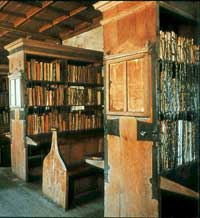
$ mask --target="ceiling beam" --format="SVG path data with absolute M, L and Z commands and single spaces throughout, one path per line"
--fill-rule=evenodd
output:
M 47 35 L 43 33 L 43 34 L 27 31 L 22 30 L 18 28 L 6 25 L 0 24 L 0 28 L 1 30 L 5 30 L 7 33 L 10 32 L 19 33 L 23 35 L 26 35 L 24 36 L 29 38 L 33 37 L 41 39 L 47 39 L 52 40 L 56 42 L 60 42 L 61 41 L 57 38 Z M 2 35 L 4 34 L 0 34 L 0 37 L 4 36 Z
M 82 21 L 85 22 L 92 24 L 93 23 L 93 19 L 85 17 L 85 16 L 78 14 L 74 16 L 74 18 Z
M 0 13 L 2 14 L 14 16 L 22 18 L 26 18 L 26 14 L 20 13 L 21 12 L 12 11 L 8 10 L 10 11 L 6 10 L 1 10 Z M 31 19 L 34 21 L 43 22 L 51 22 L 51 20 L 47 18 L 32 17 Z
M 68 14 L 69 12 L 62 8 L 58 8 L 51 5 L 51 6 L 48 7 L 48 10 L 54 12 L 56 12 L 63 15 L 70 15 Z
M 24 18 L 17 19 L 15 23 L 14 22 L 14 27 L 17 27 L 21 25 L 27 21 L 40 12 L 50 5 L 54 3 L 54 1 L 43 1 L 42 3 L 42 7 L 40 8 L 33 8 L 31 9 L 26 13 L 26 17 Z M 1 33 L 0 36 L 2 36 L 9 32 L 10 31 L 5 31 Z
M 26 22 L 26 21 L 30 19 L 34 16 L 42 11 L 50 5 L 54 3 L 54 1 L 43 1 L 42 3 L 42 7 L 36 8 L 34 8 L 30 10 L 26 13 L 26 18 L 24 18 L 17 20 L 14 24 L 15 27 L 17 27 L 21 25 Z
M 39 30 L 40 33 L 45 31 L 55 26 L 56 25 L 60 24 L 61 22 L 65 21 L 71 17 L 87 9 L 88 7 L 86 6 L 82 6 L 69 12 L 65 15 L 63 15 L 59 17 L 58 17 L 55 19 L 50 23 L 43 25 Z
M 75 30 L 75 26 L 71 26 L 71 25 L 66 24 L 62 26 L 63 30 L 65 27 L 65 31 L 67 29 L 69 29 L 69 31 L 74 31 Z M 59 26 L 59 28 L 60 28 L 60 27 Z
M 97 17 L 93 19 L 93 23 L 91 24 L 86 23 L 82 23 L 76 26 L 74 31 L 73 32 L 69 31 L 66 31 L 59 34 L 60 38 L 63 40 L 65 40 L 72 37 L 76 35 L 78 35 L 82 33 L 90 30 L 100 26 L 100 23 L 101 17 Z
M 42 3 L 38 1 L 23 1 L 19 2 L 25 5 L 28 5 L 33 7 L 42 8 Z
M 2 10 L 9 2 L 10 1 L 0 1 L 0 9 Z
M 26 18 L 26 15 L 19 12 L 14 11 L 2 10 L 0 12 L 2 14 L 14 16 L 22 18 Z

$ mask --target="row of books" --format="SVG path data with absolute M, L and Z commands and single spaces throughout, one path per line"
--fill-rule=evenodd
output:
M 173 67 L 173 65 L 164 61 L 161 63 L 160 82 L 160 112 L 165 113 L 165 112 L 176 113 L 182 111 L 198 111 L 199 87 L 199 77 L 198 72 L 200 68 L 200 66 L 199 65 L 199 69 L 194 70 L 194 67 L 186 67 L 182 64 L 177 65 L 176 63 Z
M 194 122 L 184 120 L 168 121 L 164 120 L 166 121 L 162 121 L 160 126 L 161 130 L 160 140 L 161 144 L 160 148 L 161 150 L 161 163 L 162 169 L 171 169 L 182 164 L 190 162 L 194 160 L 199 156 L 196 152 L 196 148 L 197 144 L 195 134 L 196 136 L 196 131 L 198 131 Z
M 103 80 L 102 77 L 101 66 L 95 66 L 91 65 L 85 66 L 79 66 L 67 64 L 65 65 L 59 61 L 47 62 L 38 61 L 34 59 L 29 60 L 31 61 L 27 61 L 27 68 L 26 72 L 27 80 L 40 81 L 59 81 L 76 83 L 95 84 L 102 84 Z
M 61 85 L 53 87 L 51 85 L 52 89 L 48 89 L 47 87 L 36 86 L 31 88 L 27 88 L 27 94 L 28 98 L 27 105 L 30 106 L 63 106 L 64 104 L 64 85 Z
M 58 61 L 50 62 L 44 62 L 40 61 L 40 62 L 34 59 L 29 60 L 31 61 L 27 61 L 27 80 L 47 81 L 60 81 L 61 79 L 61 75 L 60 64 Z
M 67 100 L 67 104 L 70 105 L 100 105 L 102 104 L 102 100 L 101 96 L 102 94 L 102 90 L 93 89 L 93 88 L 75 87 L 68 87 L 67 92 L 67 96 L 68 96 Z
M 30 106 L 49 106 L 80 105 L 101 105 L 102 103 L 102 97 L 101 99 L 102 90 L 98 90 L 94 88 L 75 87 L 71 87 L 65 88 L 64 85 L 57 85 L 53 86 L 52 84 L 51 89 L 50 89 L 46 87 L 37 86 L 29 88 L 27 88 L 27 94 L 28 98 L 27 105 Z M 66 102 L 65 100 L 66 97 Z
M 72 65 L 68 64 L 66 67 L 67 74 L 66 77 L 66 81 L 70 82 L 81 83 L 98 84 L 102 84 L 103 81 L 102 76 L 101 68 L 102 67 L 98 66 L 99 67 L 91 65 L 85 66 L 80 66 Z
M 9 104 L 9 100 L 8 93 L 1 93 L 0 91 L 0 107 L 8 106 Z
M 192 63 L 199 62 L 200 60 L 200 45 L 195 45 L 194 43 L 194 39 L 192 38 L 188 38 L 180 36 L 179 35 L 178 37 L 176 33 L 172 31 L 168 31 L 164 32 L 165 31 L 160 31 L 160 59 L 181 62 Z
M 0 91 L 7 91 L 8 89 L 8 79 L 6 78 L 1 78 L 0 81 Z
M 9 112 L 7 111 L 1 111 L 0 114 L 0 125 L 8 125 L 9 123 Z
M 43 133 L 47 133 L 51 132 L 51 128 L 57 128 L 59 132 L 67 131 L 82 130 L 94 129 L 101 128 L 103 127 L 102 120 L 103 120 L 103 116 L 101 112 L 96 112 L 92 114 L 84 114 L 86 113 L 80 111 L 72 112 L 64 112 L 60 113 L 56 110 L 51 112 L 39 115 L 40 114 L 36 114 L 28 115 L 27 120 L 27 134 L 30 135 L 34 135 Z

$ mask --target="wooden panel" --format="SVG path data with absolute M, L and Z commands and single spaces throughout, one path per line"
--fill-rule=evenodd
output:
M 115 111 L 122 112 L 126 110 L 126 93 L 125 86 L 124 86 L 126 82 L 126 62 L 120 62 L 118 63 L 110 64 L 109 77 L 109 111 Z
M 110 167 L 110 169 L 108 172 L 108 178 L 109 182 L 108 183 L 104 183 L 105 194 L 104 205 L 104 216 L 107 217 L 120 217 L 120 203 L 121 205 L 120 198 L 120 187 L 121 173 L 120 160 L 121 156 L 120 151 L 120 138 L 116 136 L 109 135 L 107 136 L 108 144 L 108 163 Z
M 85 136 L 87 137 L 75 138 L 71 139 L 67 139 L 59 145 L 59 150 L 62 157 L 64 161 L 67 165 L 81 163 L 79 162 L 84 162 L 85 155 L 88 155 L 100 152 L 104 151 L 103 150 L 103 137 L 101 136 L 91 136 L 89 137 Z
M 18 119 L 20 118 L 16 118 L 16 120 L 12 120 L 11 124 L 12 126 L 12 132 L 11 151 L 11 160 L 12 172 L 20 178 L 25 181 L 27 181 L 27 157 L 26 159 L 27 153 L 27 148 L 25 148 L 24 135 L 24 131 L 25 125 L 24 121 L 20 120 Z M 16 116 L 18 112 L 16 110 Z
M 106 55 L 116 54 L 120 53 L 124 53 L 143 48 L 148 41 L 155 42 L 156 38 L 156 2 L 140 1 L 126 1 L 123 3 L 119 4 L 107 11 L 103 14 L 104 36 L 104 51 Z
M 24 52 L 22 51 L 18 52 L 15 54 L 11 56 L 13 57 L 9 57 L 9 73 L 19 72 L 20 70 L 24 71 L 25 62 L 24 59 L 25 61 L 24 57 L 25 59 Z
M 132 112 L 135 114 L 141 114 L 145 116 L 148 115 L 149 101 L 149 97 L 148 92 L 150 91 L 149 88 L 149 65 L 147 57 L 146 58 L 142 55 L 143 56 L 134 57 L 134 59 L 129 61 L 127 61 L 127 86 L 128 112 Z
M 68 196 L 67 198 L 68 190 L 68 181 L 67 170 L 63 161 L 59 154 L 57 142 L 57 135 L 56 131 L 53 131 L 52 142 L 51 149 L 49 153 L 45 158 L 43 162 L 43 173 L 42 186 L 42 190 L 45 195 L 56 203 L 64 208 L 68 207 Z
M 137 141 L 137 121 L 135 118 L 121 117 L 120 120 L 120 148 L 121 146 L 120 154 L 120 158 L 118 162 L 118 168 L 121 167 L 120 182 L 121 180 L 120 201 L 120 209 L 121 213 L 120 216 L 125 217 L 158 217 L 158 205 L 157 200 L 152 199 L 152 186 L 150 180 L 152 177 L 152 142 L 145 142 Z M 114 144 L 109 146 L 115 146 Z
M 107 67 L 106 77 L 107 99 L 106 97 L 107 103 L 107 114 L 118 115 L 128 115 L 133 116 L 148 117 L 150 114 L 149 106 L 150 104 L 150 97 L 151 89 L 150 85 L 151 73 L 151 67 L 150 56 L 148 53 L 148 48 L 140 50 L 127 54 L 122 54 L 118 56 L 115 55 L 109 56 L 108 61 L 106 61 Z

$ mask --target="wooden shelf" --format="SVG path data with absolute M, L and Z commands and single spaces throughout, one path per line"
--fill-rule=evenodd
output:
M 65 83 L 69 86 L 77 86 L 92 87 L 103 87 L 103 84 L 90 83 L 86 83 L 72 82 L 67 82 Z
M 102 132 L 103 130 L 103 128 L 95 128 L 97 129 L 91 129 L 81 130 L 77 130 L 65 131 L 56 133 L 58 134 L 58 136 L 72 135 L 81 134 L 88 134 Z M 50 132 L 48 133 L 43 133 L 32 135 L 27 136 L 34 139 L 41 137 L 51 137 L 52 135 L 52 133 Z
M 26 82 L 27 86 L 33 86 L 40 85 L 44 86 L 51 85 L 64 85 L 65 83 L 66 82 L 58 81 L 53 81 L 39 80 L 30 80 Z
M 36 109 L 34 110 L 41 109 L 46 109 L 48 110 L 53 108 L 54 109 L 67 109 L 72 107 L 76 107 L 77 106 L 77 107 L 84 106 L 86 110 L 87 109 L 91 109 L 92 108 L 97 109 L 101 109 L 105 106 L 101 105 L 68 105 L 66 106 L 26 106 L 27 109 L 32 109 L 32 110 Z
M 160 189 L 163 190 L 164 190 L 175 193 L 186 196 L 196 199 L 199 199 L 199 193 L 192 190 L 184 186 L 163 177 L 160 177 Z
M 104 160 L 96 160 L 89 158 L 87 158 L 85 159 L 86 163 L 87 163 L 95 167 L 99 168 L 104 169 Z
M 170 3 L 163 1 L 159 1 L 159 5 L 161 9 L 163 8 L 169 11 L 170 12 L 175 14 L 183 18 L 190 20 L 194 22 L 196 22 L 197 19 L 196 18 L 193 14 L 189 13 L 190 9 L 188 7 L 187 11 L 188 10 L 187 12 L 185 8 L 185 10 L 181 8 L 180 9 L 180 4 L 179 6 L 177 5 L 173 5 L 170 1 Z
M 55 81 L 53 81 L 35 80 L 31 80 L 26 82 L 27 86 L 34 86 L 38 85 L 42 86 L 53 85 L 60 85 L 75 86 L 93 87 L 103 87 L 103 84 L 90 83 L 86 83 L 72 82 Z

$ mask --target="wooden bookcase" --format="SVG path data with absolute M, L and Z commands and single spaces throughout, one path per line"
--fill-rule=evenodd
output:
M 100 23 L 103 25 L 104 37 L 104 49 L 106 69 L 105 76 L 105 91 L 106 95 L 105 104 L 106 112 L 105 169 L 105 217 L 113 216 L 122 217 L 128 216 L 135 217 L 157 217 L 165 215 L 161 209 L 165 207 L 160 200 L 162 189 L 180 194 L 179 190 L 174 191 L 173 182 L 166 188 L 160 181 L 166 181 L 160 175 L 192 189 L 185 181 L 191 178 L 192 170 L 186 179 L 180 176 L 180 168 L 178 173 L 177 163 L 169 167 L 163 166 L 163 156 L 173 159 L 173 151 L 168 155 L 163 155 L 163 145 L 160 140 L 163 135 L 161 130 L 163 122 L 161 112 L 161 99 L 163 95 L 161 88 L 160 77 L 162 71 L 160 62 L 160 31 L 174 31 L 176 35 L 185 38 L 193 38 L 196 45 L 200 44 L 198 37 L 199 33 L 199 3 L 172 1 L 167 2 L 161 1 L 126 1 L 110 2 L 97 2 L 94 7 L 103 13 L 103 19 Z M 199 73 L 199 59 L 197 58 L 195 62 L 182 61 L 182 65 L 187 66 L 187 77 L 188 87 L 182 93 L 184 101 L 190 95 L 195 95 L 196 105 L 193 111 L 194 112 L 195 122 L 181 117 L 184 113 L 188 115 L 192 112 L 188 109 L 191 105 L 188 100 L 183 110 L 177 111 L 181 115 L 179 119 L 175 118 L 184 122 L 189 126 L 193 125 L 195 130 L 195 135 L 187 138 L 195 138 L 193 146 L 196 150 L 195 158 L 190 158 L 179 165 L 186 166 L 186 171 L 189 172 L 187 166 L 193 163 L 198 164 L 199 145 L 199 75 L 190 74 L 189 66 L 194 67 Z M 174 76 L 176 71 L 169 82 L 168 80 L 169 88 L 164 94 L 174 92 L 173 86 L 174 80 L 178 85 L 178 78 Z M 175 71 L 175 60 L 168 60 L 172 66 L 172 71 Z M 176 146 L 172 141 L 167 145 L 169 150 Z M 198 187 L 198 171 L 196 171 L 195 183 Z M 174 136 L 166 135 L 167 141 L 173 140 Z M 172 122 L 166 116 L 164 122 Z M 190 131 L 188 131 L 182 134 L 188 135 Z M 162 173 L 166 170 L 169 174 Z M 193 192 L 198 190 L 193 187 Z M 169 99 L 173 101 L 173 95 Z M 167 216 L 174 216 L 171 213 Z M 185 46 L 187 40 L 184 39 Z M 180 71 L 181 77 L 184 75 Z M 195 91 L 191 90 L 196 87 Z M 199 53 L 199 47 L 197 49 Z
M 8 51 L 10 79 L 21 72 L 21 106 L 17 107 L 11 107 L 11 125 L 12 147 L 11 151 L 12 157 L 12 171 L 19 177 L 26 181 L 30 181 L 33 176 L 43 173 L 41 167 L 43 159 L 49 151 L 51 143 L 52 128 L 56 128 L 58 133 L 58 144 L 60 147 L 60 154 L 65 161 L 66 165 L 83 163 L 85 155 L 100 152 L 103 148 L 103 94 L 102 53 L 90 50 L 64 46 L 26 39 L 18 39 L 4 47 Z
M 5 65 L 1 64 L 0 67 L 0 166 L 10 166 L 10 140 L 5 137 L 4 133 L 9 132 L 10 123 L 9 114 L 9 101 L 8 88 L 9 90 L 8 83 L 8 65 Z

